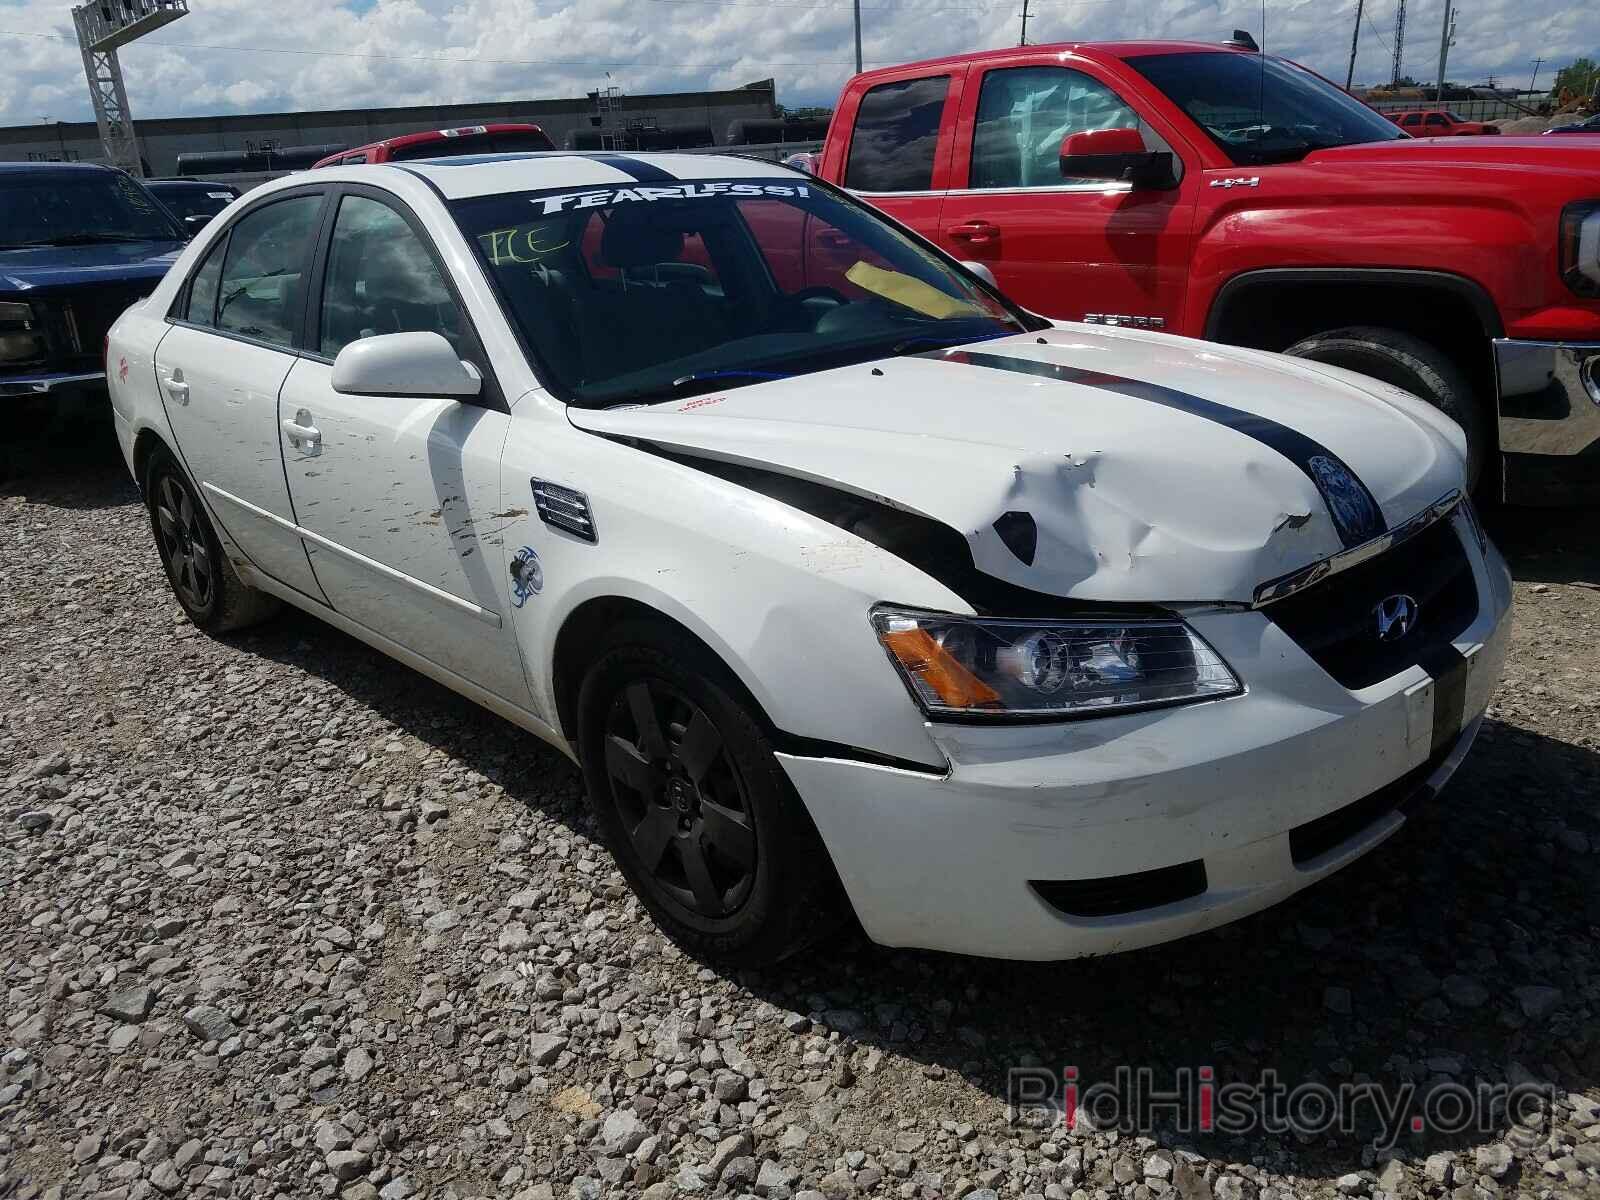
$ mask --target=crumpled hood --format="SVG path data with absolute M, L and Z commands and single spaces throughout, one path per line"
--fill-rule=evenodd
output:
M 1293 359 L 1162 335 L 1069 326 L 966 346 L 937 356 L 900 357 L 646 407 L 568 411 L 574 425 L 597 433 L 635 438 L 690 455 L 767 468 L 876 499 L 947 524 L 968 538 L 978 570 L 1024 588 L 1072 598 L 1103 601 L 1250 601 L 1258 585 L 1323 558 L 1410 517 L 1464 482 L 1459 430 L 1419 400 L 1374 381 Z M 1382 511 L 1376 528 L 1352 531 L 1334 515 L 1350 492 L 1320 484 L 1308 456 L 1347 467 Z M 1007 512 L 1029 513 L 1038 531 L 1031 564 L 1008 547 L 993 524 Z
M 156 282 L 166 274 L 183 250 L 185 243 L 173 241 L 141 241 L 130 243 L 106 243 L 80 246 L 40 247 L 21 250 L 0 251 L 0 294 L 23 294 L 37 290 L 52 289 L 115 281 L 148 279 Z

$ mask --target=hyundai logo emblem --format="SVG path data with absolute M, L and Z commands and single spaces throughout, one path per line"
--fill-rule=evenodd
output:
M 1413 597 L 1403 594 L 1388 596 L 1374 608 L 1377 639 L 1384 643 L 1396 642 L 1407 636 L 1415 626 L 1419 615 L 1419 605 Z

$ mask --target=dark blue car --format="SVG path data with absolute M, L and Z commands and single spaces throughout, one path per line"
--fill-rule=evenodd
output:
M 103 357 L 105 332 L 128 305 L 151 292 L 184 247 L 188 234 L 173 215 L 139 182 L 121 170 L 89 164 L 0 163 L 0 410 L 14 417 L 19 406 L 42 407 L 41 420 L 58 419 L 67 409 L 97 406 L 106 394 Z

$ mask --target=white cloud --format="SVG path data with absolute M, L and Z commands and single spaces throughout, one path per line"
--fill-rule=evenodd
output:
M 686 0 L 375 0 L 193 0 L 191 15 L 121 53 L 135 117 L 574 96 L 605 83 L 605 71 L 629 93 L 730 86 L 773 75 L 786 104 L 830 103 L 851 71 L 853 45 L 850 0 L 738 0 L 704 4 Z M 1491 71 L 1507 82 L 1525 83 L 1534 56 L 1546 59 L 1541 78 L 1579 54 L 1600 54 L 1600 26 L 1592 0 L 1474 0 L 1462 10 L 1449 75 L 1480 83 Z M 8 84 L 0 92 L 0 125 L 89 118 L 87 94 L 66 0 L 0 0 L 0 32 L 34 37 L 0 37 Z M 1031 0 L 1030 41 L 1167 36 L 1217 41 L 1237 26 L 1261 33 L 1259 0 Z M 1017 35 L 1020 0 L 863 0 L 865 58 L 881 64 L 1011 44 Z M 1349 49 L 1354 0 L 1268 0 L 1267 46 L 1342 81 Z M 1387 79 L 1396 0 L 1368 0 L 1356 74 L 1357 82 Z M 1406 70 L 1418 78 L 1433 77 L 1444 0 L 1409 0 Z M 319 56 L 190 48 L 194 45 L 339 51 L 348 56 Z

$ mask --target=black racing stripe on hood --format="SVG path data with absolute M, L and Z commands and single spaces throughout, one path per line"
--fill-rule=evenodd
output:
M 669 172 L 655 165 L 625 155 L 610 153 L 589 153 L 581 156 L 624 172 L 637 182 L 648 184 L 677 182 L 677 178 Z
M 1224 426 L 1265 445 L 1291 462 L 1317 486 L 1344 545 L 1352 548 L 1382 534 L 1387 528 L 1380 506 L 1364 483 L 1335 453 L 1308 436 L 1268 418 L 1158 384 L 1093 370 L 1029 359 L 957 349 L 923 354 L 918 357 L 1018 373 L 1088 386 L 1171 408 Z

